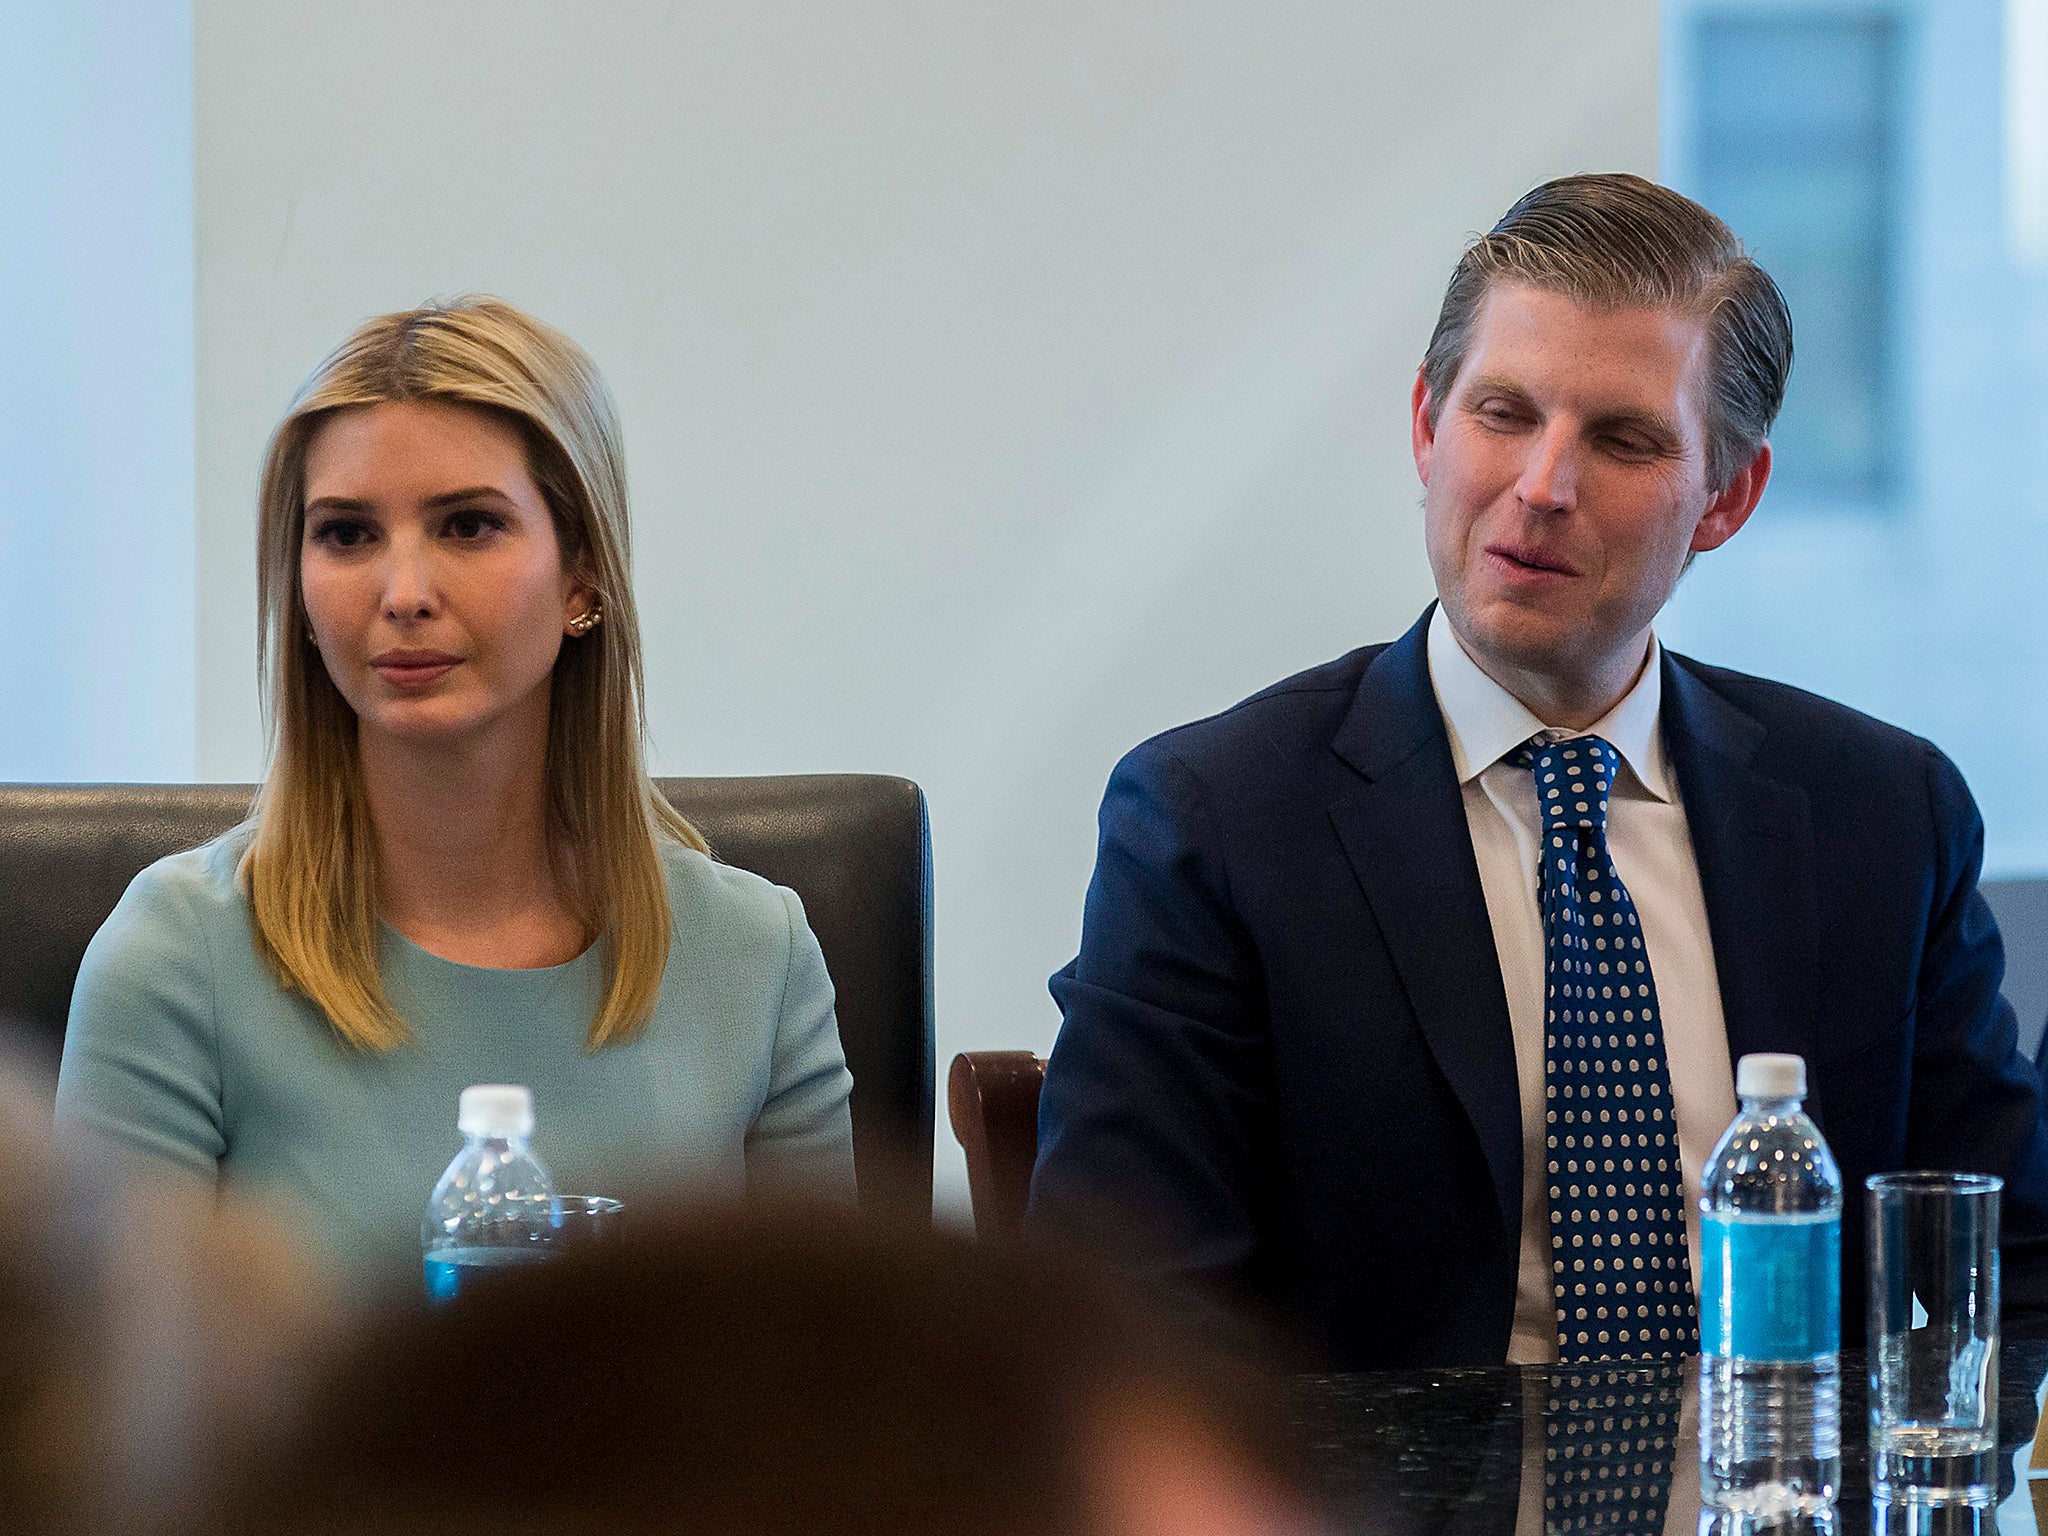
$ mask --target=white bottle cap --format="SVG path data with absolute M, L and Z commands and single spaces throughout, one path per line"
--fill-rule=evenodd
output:
M 1785 1053 L 1759 1053 L 1744 1055 L 1737 1064 L 1736 1087 L 1738 1097 L 1768 1099 L 1804 1098 L 1806 1091 L 1806 1067 L 1802 1056 Z
M 479 1136 L 495 1139 L 530 1137 L 535 1123 L 531 1092 L 524 1086 L 487 1084 L 471 1086 L 463 1090 L 459 1098 L 458 1129 L 466 1136 Z

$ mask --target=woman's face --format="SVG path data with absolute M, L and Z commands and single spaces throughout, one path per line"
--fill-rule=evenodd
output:
M 357 714 L 364 740 L 475 746 L 499 737 L 522 742 L 546 733 L 551 673 L 570 620 L 591 608 L 594 596 L 566 571 L 552 517 L 530 472 L 520 432 L 491 412 L 460 404 L 423 400 L 344 408 L 320 423 L 308 443 L 305 478 L 306 511 L 300 561 L 303 595 L 313 635 L 332 681 Z

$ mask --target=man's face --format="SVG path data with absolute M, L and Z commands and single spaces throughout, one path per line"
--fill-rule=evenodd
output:
M 1513 690 L 1515 677 L 1553 691 L 1595 688 L 1634 676 L 1652 620 L 1672 592 L 1689 552 L 1718 548 L 1745 522 L 1769 473 L 1768 447 L 1717 495 L 1706 486 L 1707 425 L 1702 410 L 1707 343 L 1703 322 L 1664 308 L 1601 311 L 1526 284 L 1497 281 L 1480 304 L 1464 362 L 1432 424 L 1420 375 L 1413 398 L 1413 447 L 1425 494 L 1425 541 L 1441 601 L 1455 633 L 1484 668 Z

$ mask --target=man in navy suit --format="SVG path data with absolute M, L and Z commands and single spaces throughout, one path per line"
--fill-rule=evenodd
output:
M 1982 823 L 1959 773 L 1930 743 L 1807 693 L 1664 652 L 1652 625 L 1689 561 L 1739 532 L 1764 491 L 1792 346 L 1779 291 L 1715 216 L 1633 176 L 1583 176 L 1537 187 L 1460 259 L 1412 394 L 1413 442 L 1438 601 L 1401 640 L 1359 650 L 1137 747 L 1111 776 L 1079 955 L 1051 984 L 1065 1019 L 1044 1085 L 1032 1221 L 1101 1242 L 1149 1270 L 1241 1298 L 1294 1322 L 1332 1365 L 1349 1368 L 1674 1355 L 1693 1350 L 1700 1169 L 1735 1108 L 1731 1062 L 1750 1051 L 1795 1051 L 1808 1061 L 1808 1098 L 1844 1175 L 1843 1338 L 1862 1334 L 1864 1176 L 1912 1166 L 2002 1174 L 2007 1303 L 2048 1305 L 2048 1147 L 2035 1068 L 2017 1053 L 1997 927 L 1978 891 Z

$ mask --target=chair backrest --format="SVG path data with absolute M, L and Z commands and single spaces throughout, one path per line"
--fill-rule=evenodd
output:
M 1979 885 L 1998 922 L 2006 951 L 2006 971 L 2002 991 L 2017 1013 L 2021 1049 L 2033 1057 L 2044 1043 L 2044 1023 L 2048 1023 L 2048 879 L 1985 880 Z
M 963 1052 L 954 1057 L 949 1074 L 949 1120 L 967 1159 L 971 1203 L 978 1237 L 1001 1238 L 1014 1235 L 1022 1228 L 1037 1151 L 1037 1113 L 1046 1062 L 1030 1051 Z
M 913 782 L 874 774 L 660 779 L 662 792 L 700 829 L 721 859 L 791 888 L 801 897 L 833 978 L 842 1040 L 855 1083 L 851 1106 L 862 1207 L 929 1216 L 934 1108 L 932 894 L 929 828 L 924 796 Z M 215 837 L 248 815 L 254 793 L 249 785 L 0 785 L 0 1014 L 53 1062 L 61 1047 L 71 991 L 85 947 L 135 875 L 152 861 Z

